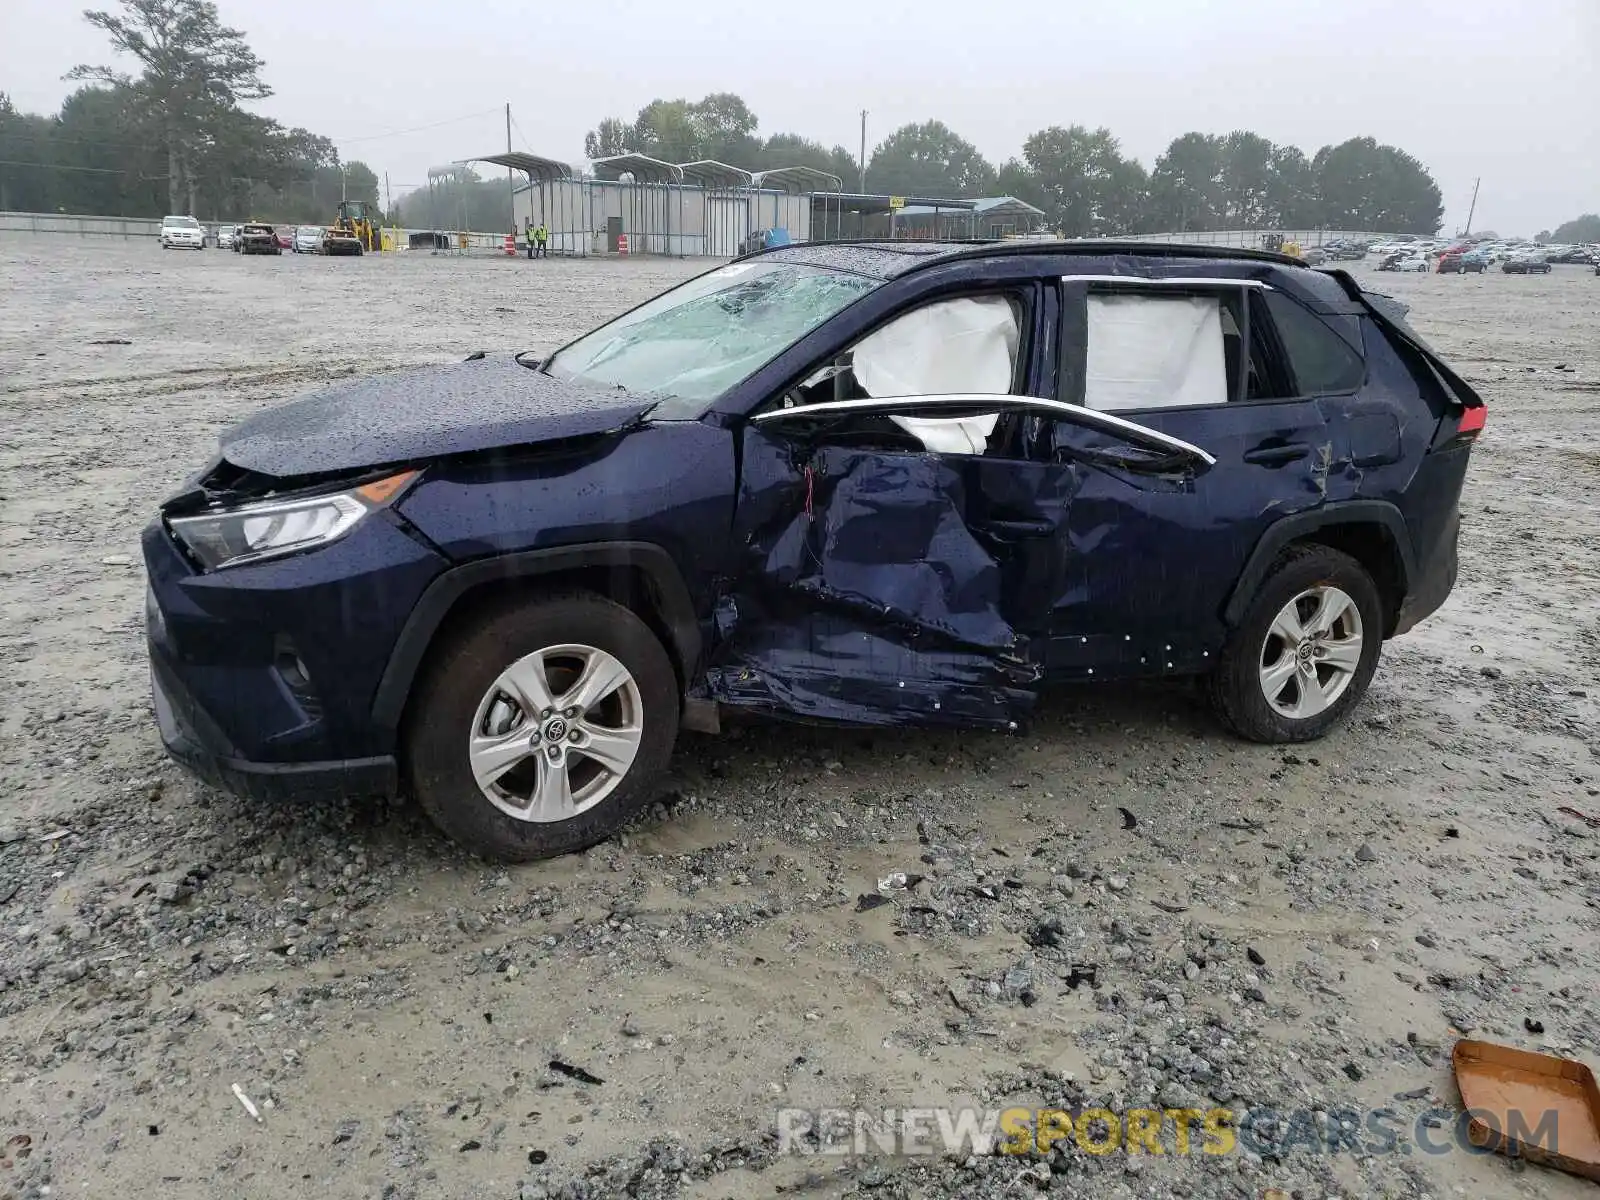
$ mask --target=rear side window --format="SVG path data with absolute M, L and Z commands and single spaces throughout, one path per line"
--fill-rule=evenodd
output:
M 1365 378 L 1365 362 L 1357 352 L 1317 316 L 1289 297 L 1275 291 L 1266 291 L 1265 301 L 1294 375 L 1295 392 L 1300 395 L 1352 392 L 1360 388 Z

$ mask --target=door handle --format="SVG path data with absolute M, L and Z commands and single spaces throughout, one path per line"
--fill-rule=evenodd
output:
M 1244 453 L 1242 461 L 1258 465 L 1277 466 L 1300 460 L 1309 456 L 1311 449 L 1310 445 L 1305 443 L 1264 443 Z

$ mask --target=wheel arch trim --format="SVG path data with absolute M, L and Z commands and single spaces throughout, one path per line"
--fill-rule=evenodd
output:
M 658 614 L 668 630 L 672 644 L 666 648 L 681 665 L 686 679 L 691 679 L 701 656 L 702 638 L 690 593 L 676 562 L 666 550 L 653 543 L 624 541 L 580 544 L 525 551 L 473 561 L 449 568 L 432 581 L 414 606 L 395 642 L 372 702 L 372 720 L 382 730 L 397 731 L 417 673 L 438 632 L 458 601 L 471 590 L 488 583 L 526 581 L 570 571 L 597 567 L 640 571 L 648 578 L 658 601 Z
M 1417 565 L 1409 531 L 1398 508 L 1390 502 L 1378 500 L 1353 500 L 1326 505 L 1304 512 L 1285 516 L 1268 527 L 1257 542 L 1230 594 L 1223 611 L 1223 619 L 1229 627 L 1238 625 L 1278 556 L 1284 548 L 1321 530 L 1343 526 L 1377 525 L 1388 535 L 1399 559 L 1401 595 L 1397 599 L 1397 610 L 1411 590 L 1417 575 Z

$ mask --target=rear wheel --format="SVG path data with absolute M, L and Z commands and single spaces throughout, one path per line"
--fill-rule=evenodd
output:
M 411 786 L 420 805 L 447 835 L 473 853 L 504 861 L 532 861 L 582 849 L 608 837 L 649 799 L 654 783 L 669 761 L 679 723 L 677 676 L 660 641 L 635 613 L 597 595 L 578 593 L 507 605 L 451 633 L 437 649 L 408 710 L 405 756 Z
M 1322 736 L 1361 700 L 1377 667 L 1383 633 L 1383 609 L 1376 585 L 1360 562 L 1330 547 L 1311 545 L 1291 548 L 1280 557 L 1232 637 L 1208 683 L 1212 705 L 1227 726 L 1249 740 L 1272 743 L 1308 741 Z

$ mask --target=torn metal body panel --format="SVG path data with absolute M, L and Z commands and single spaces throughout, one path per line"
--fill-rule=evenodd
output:
M 966 724 L 1011 728 L 1031 704 L 1039 671 L 1026 633 L 1008 618 L 1006 572 L 996 554 L 998 530 L 983 527 L 992 509 L 984 494 L 979 459 L 877 451 L 789 441 L 752 427 L 745 435 L 735 536 L 744 556 L 719 608 L 718 637 L 707 682 L 713 698 L 731 706 L 819 719 L 871 724 Z

